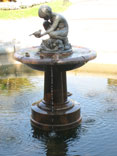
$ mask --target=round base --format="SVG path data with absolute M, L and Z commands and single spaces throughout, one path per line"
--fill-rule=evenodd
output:
M 80 111 L 80 107 L 78 103 L 74 102 L 72 102 L 73 105 L 74 106 L 67 109 L 65 109 L 53 110 L 49 111 L 41 109 L 36 103 L 32 105 L 31 111 L 32 110 L 31 122 L 32 126 L 41 130 L 48 131 L 52 131 L 52 130 L 56 131 L 60 131 L 64 130 L 71 129 L 78 126 L 80 124 L 81 120 Z

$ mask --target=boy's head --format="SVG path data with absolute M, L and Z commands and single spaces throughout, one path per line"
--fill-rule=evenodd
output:
M 42 5 L 39 9 L 38 14 L 40 18 L 44 18 L 46 20 L 50 19 L 50 18 L 52 14 L 52 10 L 49 6 L 45 5 Z

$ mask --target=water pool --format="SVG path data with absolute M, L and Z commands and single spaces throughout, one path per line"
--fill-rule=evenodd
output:
M 117 79 L 110 79 L 102 76 L 84 75 L 75 73 L 71 72 L 73 73 L 68 73 L 67 79 L 68 87 L 68 91 L 74 94 L 70 98 L 79 102 L 81 105 L 82 122 L 80 126 L 74 130 L 70 130 L 67 132 L 56 133 L 54 132 L 42 134 L 43 133 L 38 133 L 31 127 L 30 122 L 30 111 L 32 103 L 42 99 L 43 95 L 43 75 L 41 74 L 37 76 L 20 76 L 12 77 L 0 78 L 0 156 L 116 156 L 117 154 Z

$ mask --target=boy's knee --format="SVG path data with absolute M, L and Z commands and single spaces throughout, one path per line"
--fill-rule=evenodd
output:
M 51 38 L 56 38 L 57 36 L 55 32 L 50 32 L 49 34 Z

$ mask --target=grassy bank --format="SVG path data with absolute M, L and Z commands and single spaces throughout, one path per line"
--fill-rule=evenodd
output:
M 29 17 L 38 16 L 38 10 L 40 5 L 36 5 L 38 6 L 34 6 L 29 8 L 17 10 L 0 10 L 0 19 L 12 19 L 25 18 Z M 66 10 L 71 4 L 71 2 L 68 2 L 64 4 L 63 1 L 64 0 L 56 0 L 56 1 L 54 0 L 54 1 L 47 3 L 45 3 L 45 4 L 50 6 L 54 12 L 62 12 Z

